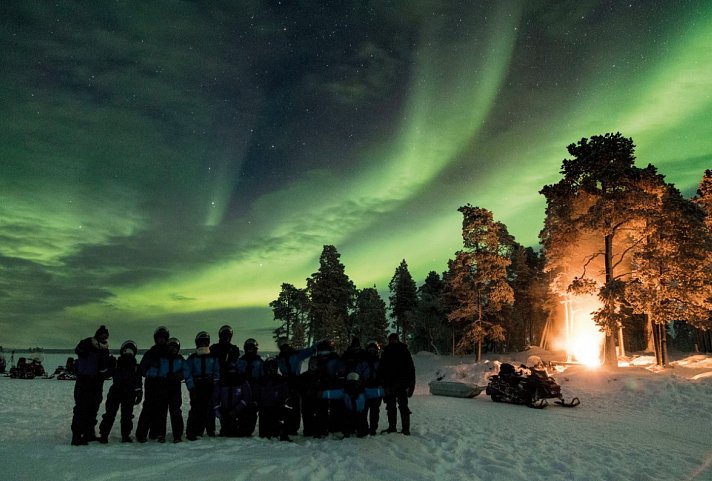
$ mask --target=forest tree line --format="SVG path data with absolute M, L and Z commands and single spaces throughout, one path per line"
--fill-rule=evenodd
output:
M 542 187 L 547 205 L 540 251 L 520 245 L 488 209 L 467 204 L 458 209 L 462 214 L 462 249 L 456 251 L 442 274 L 431 270 L 419 286 L 410 273 L 405 259 L 396 267 L 389 285 L 388 304 L 374 286 L 359 289 L 349 278 L 335 246 L 324 245 L 318 268 L 301 288 L 284 282 L 278 297 L 270 303 L 277 326 L 273 337 L 288 337 L 296 347 L 330 338 L 343 351 L 352 339 L 385 341 L 389 329 L 396 330 L 415 352 L 425 350 L 440 354 L 475 353 L 478 361 L 483 351 L 520 351 L 531 345 L 547 346 L 551 325 L 565 300 L 580 295 L 596 295 L 601 305 L 593 319 L 605 335 L 604 363 L 615 365 L 617 352 L 646 350 L 655 353 L 658 364 L 667 364 L 668 341 L 673 340 L 683 349 L 712 352 L 712 170 L 705 170 L 696 196 L 688 200 L 652 166 L 636 167 L 633 140 L 618 133 L 584 138 L 566 148 L 572 157 L 562 162 L 560 182 Z

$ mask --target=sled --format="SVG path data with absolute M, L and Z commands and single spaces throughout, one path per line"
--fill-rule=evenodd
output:
M 429 388 L 432 395 L 466 398 L 473 398 L 480 394 L 484 388 L 476 384 L 456 381 L 442 381 L 437 380 L 429 382 Z

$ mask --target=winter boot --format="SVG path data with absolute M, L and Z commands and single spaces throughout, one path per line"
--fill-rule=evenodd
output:
M 396 426 L 397 424 L 397 412 L 395 411 L 389 411 L 387 412 L 388 424 L 388 428 L 382 431 L 382 433 L 393 433 L 397 432 Z
M 126 435 L 128 436 L 122 436 L 122 443 L 132 443 L 133 441 L 133 440 L 130 436 Z
M 98 440 L 99 443 L 103 444 L 107 444 L 108 442 L 108 436 L 103 434 L 99 436 L 97 440 Z
M 410 435 L 410 414 L 402 414 L 401 417 L 402 428 L 401 433 L 405 435 Z

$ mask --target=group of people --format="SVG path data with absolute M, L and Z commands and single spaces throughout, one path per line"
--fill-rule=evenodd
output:
M 248 338 L 243 345 L 244 353 L 232 343 L 233 329 L 227 325 L 220 327 L 218 342 L 211 345 L 209 333 L 202 331 L 195 336 L 195 350 L 185 359 L 180 352 L 180 342 L 162 325 L 154 331 L 154 345 L 137 361 L 138 348 L 135 342 L 128 340 L 122 344 L 118 360 L 108 350 L 108 329 L 102 324 L 93 337 L 82 340 L 75 349 L 77 356 L 77 378 L 74 392 L 75 404 L 72 423 L 72 445 L 83 445 L 95 440 L 105 444 L 120 410 L 121 442 L 132 442 L 133 408 L 143 402 L 135 432 L 135 439 L 142 444 L 150 439 L 165 442 L 169 417 L 173 442 L 194 441 L 203 436 L 249 437 L 257 430 L 259 436 L 287 441 L 301 429 L 304 436 L 323 437 L 331 433 L 362 437 L 378 433 L 381 404 L 385 401 L 388 424 L 381 432 L 397 432 L 398 412 L 401 420 L 401 434 L 410 435 L 410 411 L 407 403 L 415 388 L 415 368 L 408 348 L 395 333 L 389 335 L 387 345 L 382 349 L 377 341 L 369 341 L 363 349 L 355 337 L 345 352 L 339 356 L 331 341 L 325 340 L 305 349 L 294 349 L 285 337 L 278 340 L 279 354 L 264 360 L 258 353 L 258 342 Z M 103 395 L 103 382 L 112 378 L 97 436 L 95 429 Z M 185 426 L 182 414 L 182 382 L 189 390 L 190 408 Z M 308 358 L 308 369 L 302 371 L 302 365 Z

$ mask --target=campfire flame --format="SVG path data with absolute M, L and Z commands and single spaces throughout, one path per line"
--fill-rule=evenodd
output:
M 565 323 L 564 338 L 560 342 L 567 353 L 567 360 L 579 362 L 588 366 L 596 367 L 601 365 L 602 349 L 605 337 L 593 320 L 591 315 L 601 307 L 600 302 L 596 296 L 571 296 L 565 302 Z

